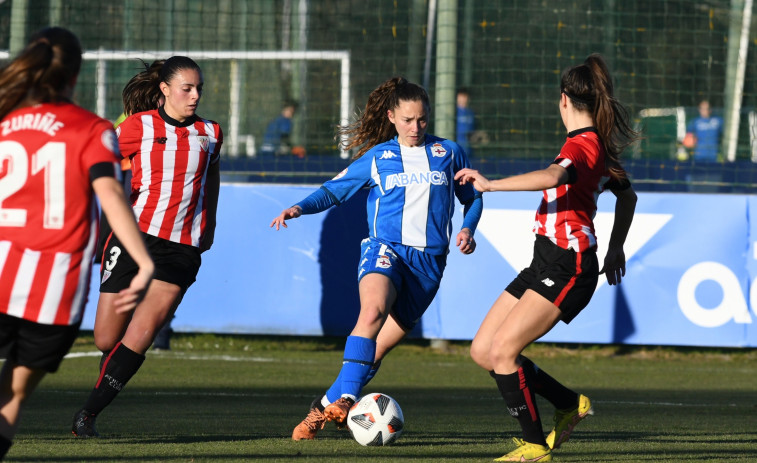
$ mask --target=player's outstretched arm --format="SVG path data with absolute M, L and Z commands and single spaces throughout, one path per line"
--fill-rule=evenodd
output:
M 296 218 L 302 215 L 302 209 L 296 205 L 289 208 L 283 210 L 281 214 L 272 221 L 269 227 L 275 227 L 277 231 L 281 227 L 288 228 L 285 220 Z
M 462 184 L 471 183 L 477 191 L 481 192 L 500 191 L 538 191 L 553 188 L 566 183 L 569 181 L 568 170 L 556 164 L 552 164 L 548 167 L 543 169 L 496 180 L 489 180 L 477 171 L 469 168 L 461 169 L 455 176 L 455 180 Z
M 120 313 L 129 311 L 134 309 L 144 296 L 148 288 L 154 272 L 154 264 L 148 252 L 136 223 L 132 209 L 126 201 L 123 190 L 119 182 L 113 177 L 104 176 L 96 179 L 92 182 L 93 189 L 100 201 L 103 210 L 114 232 L 139 267 L 139 271 L 132 280 L 129 287 L 121 291 L 115 302 L 116 311 Z

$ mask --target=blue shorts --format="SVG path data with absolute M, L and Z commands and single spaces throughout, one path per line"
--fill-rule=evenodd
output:
M 437 293 L 446 263 L 446 255 L 432 255 L 404 245 L 394 245 L 390 246 L 373 238 L 367 238 L 361 242 L 361 255 L 358 271 L 358 281 L 368 273 L 379 273 L 387 276 L 392 282 L 397 293 L 397 298 L 392 312 L 397 322 L 404 328 L 409 331 L 415 326 L 431 303 Z

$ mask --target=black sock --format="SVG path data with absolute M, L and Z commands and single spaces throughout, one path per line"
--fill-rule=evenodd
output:
M 536 404 L 534 392 L 530 389 L 527 374 L 521 366 L 515 373 L 503 375 L 498 374 L 492 371 L 491 375 L 495 380 L 499 390 L 507 406 L 510 415 L 517 419 L 522 429 L 524 441 L 545 446 L 546 443 L 538 411 Z
M 96 415 L 100 413 L 104 408 L 108 406 L 130 379 L 137 372 L 146 357 L 133 351 L 119 342 L 105 361 L 99 377 L 98 381 L 85 404 L 84 409 L 91 414 Z
M 12 444 L 11 440 L 3 436 L 0 436 L 0 461 L 4 458 Z
M 575 408 L 578 404 L 578 394 L 560 383 L 541 369 L 528 358 L 521 356 L 521 367 L 528 373 L 529 383 L 533 388 L 534 392 L 540 395 L 549 401 L 558 409 L 562 410 Z

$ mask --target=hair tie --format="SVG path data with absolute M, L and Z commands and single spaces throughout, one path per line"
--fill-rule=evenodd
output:
M 588 99 L 579 97 L 571 93 L 564 89 L 561 91 L 573 101 L 579 103 L 584 104 L 588 106 L 592 106 L 594 102 L 594 98 Z

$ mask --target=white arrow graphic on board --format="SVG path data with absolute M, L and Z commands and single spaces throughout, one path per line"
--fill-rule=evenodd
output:
M 495 248 L 504 259 L 518 272 L 529 265 L 533 254 L 533 244 L 534 236 L 532 229 L 535 218 L 535 210 L 489 209 L 485 209 L 477 229 Z M 674 216 L 669 214 L 636 213 L 624 247 L 627 262 Z M 606 212 L 597 212 L 594 221 L 598 244 L 598 258 L 601 269 L 607 249 L 615 213 Z M 600 276 L 597 288 L 606 283 L 606 279 Z

